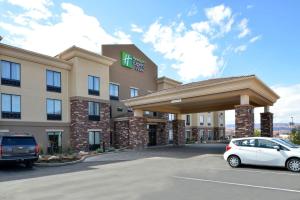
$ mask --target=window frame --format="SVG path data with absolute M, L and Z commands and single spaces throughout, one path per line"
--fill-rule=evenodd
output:
M 62 85 L 62 75 L 61 77 L 62 73 L 61 72 L 52 70 L 46 69 L 46 90 L 49 92 L 54 92 L 61 93 Z M 55 74 L 59 74 L 59 76 L 60 80 L 59 78 L 60 83 L 59 85 L 61 86 L 57 87 L 59 86 L 55 86 L 54 82 L 54 78 Z M 52 73 L 53 85 L 48 85 L 48 73 Z
M 205 122 L 205 118 L 204 115 L 200 115 L 199 118 L 199 122 L 201 126 L 203 126 Z M 204 120 L 201 120 L 202 119 Z
M 1 94 L 1 118 L 4 119 L 21 119 L 21 112 L 22 110 L 21 105 L 22 107 L 21 102 L 22 102 L 21 99 L 21 95 L 12 94 L 2 93 Z M 3 95 L 11 96 L 10 97 L 10 112 L 6 111 L 3 111 Z M 13 106 L 12 102 L 13 100 L 12 96 L 16 96 L 19 97 L 19 106 L 20 104 L 19 109 L 21 111 L 17 112 L 13 112 L 12 110 Z
M 46 110 L 47 120 L 53 120 L 58 121 L 62 120 L 62 100 L 58 99 L 48 98 L 46 100 Z M 53 110 L 54 112 L 53 113 L 49 113 L 48 110 L 48 100 L 51 101 L 53 101 L 53 107 L 54 105 Z M 60 114 L 56 114 L 55 111 L 55 107 L 56 109 L 55 103 L 56 101 L 60 102 Z
M 119 100 L 120 90 L 120 85 L 116 83 L 110 82 L 109 85 L 109 90 L 110 100 Z M 118 95 L 116 96 L 111 94 L 111 86 L 116 86 L 117 87 Z
M 16 87 L 21 87 L 21 64 L 19 63 L 14 62 L 6 60 L 1 60 L 1 85 L 11 86 Z M 12 79 L 12 64 L 16 64 L 20 67 L 18 67 L 19 71 L 19 80 L 15 79 Z M 8 79 L 9 78 L 4 78 L 3 75 L 3 67 L 2 62 L 6 62 L 9 63 L 9 68 L 10 78 Z
M 189 115 L 186 115 L 186 124 L 185 122 L 186 126 L 190 126 L 191 122 L 191 115 L 187 114 Z
M 89 151 L 91 151 L 101 148 L 101 143 L 103 139 L 102 135 L 100 131 L 88 131 L 88 139 Z M 99 134 L 99 144 L 97 144 L 95 143 L 96 139 L 96 133 Z M 90 133 L 92 133 L 93 137 L 93 143 L 91 143 L 90 138 Z
M 138 97 L 139 95 L 139 89 L 134 87 L 130 87 L 130 98 Z M 132 90 L 134 94 L 132 97 Z
M 100 121 L 101 117 L 101 106 L 100 102 L 88 101 L 88 119 L 91 121 Z M 90 104 L 94 105 L 93 106 L 93 112 L 94 113 L 90 114 Z M 100 113 L 96 114 L 95 113 L 96 109 L 95 105 L 97 104 L 98 106 L 98 112 Z
M 100 85 L 101 87 L 100 80 L 101 80 L 100 77 L 91 75 L 88 75 L 88 94 L 91 95 L 96 96 L 100 96 Z M 95 89 L 95 80 L 98 79 L 98 90 Z M 90 88 L 90 78 L 92 78 L 92 88 Z

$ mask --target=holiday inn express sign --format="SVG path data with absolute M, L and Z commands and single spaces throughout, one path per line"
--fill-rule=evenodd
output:
M 136 58 L 130 54 L 124 51 L 121 51 L 121 65 L 128 68 L 132 69 L 133 67 L 136 71 L 143 72 L 144 70 L 144 61 L 141 60 Z

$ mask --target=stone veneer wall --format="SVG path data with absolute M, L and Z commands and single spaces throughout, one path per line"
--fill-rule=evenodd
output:
M 88 140 L 88 129 L 99 129 L 102 137 L 102 141 L 104 141 L 107 148 L 110 143 L 110 116 L 109 103 L 100 102 L 100 121 L 90 121 L 88 118 L 88 103 L 90 100 L 81 97 L 71 99 L 71 114 L 70 137 L 70 142 L 72 149 L 78 151 L 82 150 L 87 151 L 89 147 Z M 97 98 L 90 101 L 98 102 Z
M 137 149 L 141 149 L 147 146 L 148 142 L 148 139 L 147 122 L 145 117 L 130 117 L 129 120 L 129 148 Z
M 168 143 L 168 141 L 169 127 L 167 123 L 159 122 L 157 125 L 157 134 L 156 132 L 157 140 L 157 145 L 167 145 Z
M 260 113 L 261 119 L 261 136 L 266 137 L 273 137 L 273 113 L 269 112 L 264 112 L 266 113 Z
M 185 120 L 174 120 L 172 121 L 173 127 L 173 144 L 176 145 L 184 145 L 186 141 L 185 138 Z
M 125 120 L 120 120 L 114 122 L 115 126 L 114 137 L 114 144 L 116 148 L 124 148 L 129 146 L 129 120 L 127 119 L 123 119 Z
M 235 107 L 235 137 L 249 137 L 254 135 L 254 106 L 248 105 L 239 105 Z

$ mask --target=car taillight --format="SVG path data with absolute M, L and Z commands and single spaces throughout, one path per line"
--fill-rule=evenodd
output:
M 39 154 L 39 147 L 38 143 L 35 147 L 35 153 L 38 154 Z
M 229 151 L 231 148 L 231 146 L 227 145 L 226 146 L 226 151 Z

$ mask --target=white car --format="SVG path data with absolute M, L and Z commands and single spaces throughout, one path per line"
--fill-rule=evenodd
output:
M 240 166 L 242 164 L 268 166 L 285 167 L 289 170 L 295 172 L 300 172 L 300 148 L 292 143 L 279 138 L 257 137 L 250 137 L 246 138 L 240 138 L 232 139 L 230 143 L 226 147 L 226 151 L 224 154 L 224 159 L 228 162 L 230 166 L 235 168 Z

